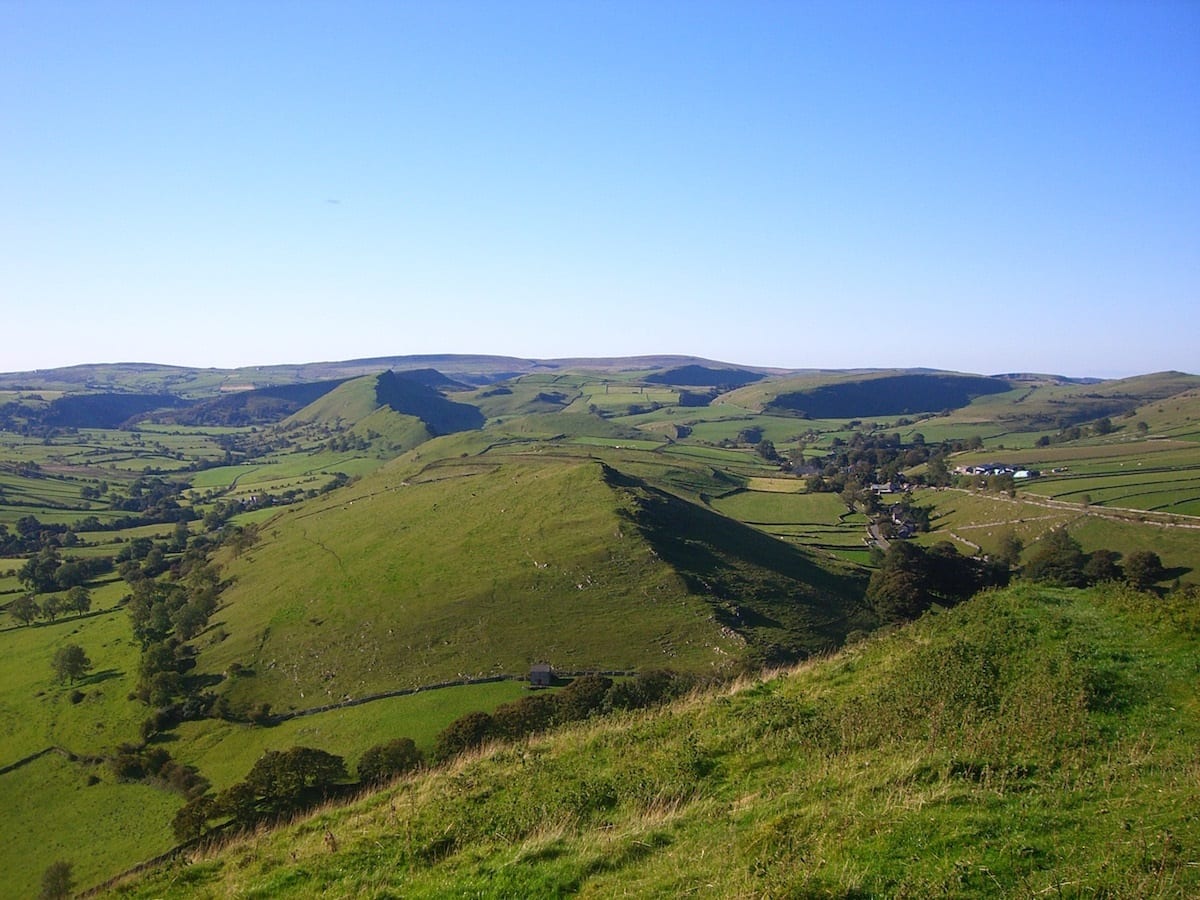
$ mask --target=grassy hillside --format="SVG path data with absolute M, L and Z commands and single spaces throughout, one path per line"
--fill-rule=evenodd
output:
M 449 400 L 424 382 L 430 380 L 429 370 L 423 370 L 414 380 L 390 371 L 351 380 L 316 400 L 292 416 L 287 424 L 355 425 L 383 408 L 403 416 L 418 419 L 434 434 L 458 432 L 480 427 L 484 420 L 483 414 L 474 406 Z
M 112 891 L 116 896 L 403 896 L 407 897 L 662 896 L 1029 897 L 1188 897 L 1200 894 L 1200 704 L 1196 690 L 1199 620 L 1194 599 L 1165 600 L 1115 589 L 1080 592 L 1021 587 L 990 594 L 768 681 L 690 698 L 665 709 L 608 719 L 515 746 L 495 748 L 445 769 L 409 779 L 347 807 L 332 807 L 286 827 L 197 853 Z
M 228 637 L 200 656 L 200 670 L 220 673 L 236 662 L 257 673 L 228 687 L 234 705 L 266 701 L 279 710 L 309 707 L 350 696 L 462 677 L 523 672 L 532 661 L 547 660 L 564 669 L 670 666 L 704 670 L 725 668 L 750 655 L 792 656 L 827 647 L 865 623 L 856 604 L 862 581 L 830 570 L 802 551 L 650 487 L 585 457 L 499 455 L 443 461 L 411 473 L 399 464 L 321 501 L 285 511 L 261 526 L 262 542 L 227 568 L 233 580 L 217 618 Z

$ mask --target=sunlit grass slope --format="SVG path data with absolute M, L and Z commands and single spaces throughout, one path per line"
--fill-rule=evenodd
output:
M 1194 601 L 1168 601 L 1115 589 L 1074 592 L 1022 587 L 978 597 L 965 605 L 766 682 L 691 698 L 666 709 L 606 720 L 514 747 L 498 747 L 448 769 L 407 780 L 345 808 L 332 808 L 273 832 L 240 840 L 162 870 L 120 891 L 125 896 L 596 897 L 619 896 L 810 897 L 1191 897 L 1200 893 L 1200 708 L 1196 691 L 1199 621 Z
M 546 660 L 563 669 L 627 669 L 659 665 L 703 671 L 726 668 L 757 652 L 802 654 L 837 642 L 855 625 L 846 609 L 863 587 L 851 577 L 830 572 L 796 549 L 660 491 L 587 458 L 507 455 L 441 461 L 417 472 L 395 466 L 322 500 L 289 509 L 261 526 L 262 541 L 227 568 L 233 582 L 213 623 L 229 635 L 200 656 L 200 671 L 221 672 L 236 662 L 256 673 L 226 685 L 234 705 L 268 701 L 278 710 L 310 707 L 363 694 L 463 677 L 524 672 L 531 662 Z

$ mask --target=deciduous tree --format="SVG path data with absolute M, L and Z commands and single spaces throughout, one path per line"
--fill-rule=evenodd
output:
M 66 680 L 72 682 L 82 677 L 92 669 L 93 665 L 83 648 L 75 644 L 67 644 L 55 651 L 52 661 L 52 666 L 59 681 Z

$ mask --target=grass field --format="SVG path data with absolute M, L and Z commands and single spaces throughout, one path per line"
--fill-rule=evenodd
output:
M 113 892 L 117 896 L 618 896 L 937 896 L 1173 898 L 1200 894 L 1197 747 L 1200 743 L 1194 610 L 1119 591 L 1048 591 L 1025 587 L 994 593 L 766 682 L 689 698 L 664 710 L 598 721 L 518 746 L 493 748 L 444 770 L 412 778 L 349 806 L 328 808 L 270 834 L 250 836 L 144 876 Z
M 0 775 L 5 821 L 4 840 L 0 842 L 0 863 L 3 873 L 0 895 L 10 899 L 36 897 L 44 869 L 56 860 L 70 861 L 76 885 L 90 885 L 169 849 L 174 843 L 170 828 L 171 819 L 182 802 L 178 795 L 142 784 L 116 784 L 102 766 L 71 762 L 56 754 L 49 754 L 14 772 Z M 88 784 L 89 776 L 100 778 L 97 783 Z
M 136 682 L 139 651 L 131 637 L 127 615 L 120 611 L 100 612 L 78 618 L 73 615 L 61 617 L 53 624 L 8 627 L 0 632 L 0 733 L 3 751 L 0 765 L 4 765 L 49 746 L 59 745 L 79 754 L 99 753 L 119 742 L 135 738 L 146 710 L 126 699 Z M 81 645 L 95 665 L 92 673 L 74 686 L 55 682 L 51 662 L 55 649 L 69 643 Z M 84 695 L 78 704 L 71 701 L 71 694 L 78 689 Z
M 866 543 L 867 518 L 859 513 L 850 513 L 837 494 L 785 492 L 778 490 L 780 479 L 768 479 L 766 490 L 754 489 L 736 492 L 713 500 L 712 505 L 724 514 L 753 525 L 771 535 L 801 546 L 829 552 L 844 560 L 864 565 L 870 557 Z
M 528 694 L 522 682 L 508 681 L 431 690 L 406 696 L 378 700 L 358 706 L 291 719 L 269 728 L 210 721 L 185 723 L 176 730 L 177 741 L 170 746 L 173 754 L 198 766 L 218 791 L 243 778 L 258 758 L 267 750 L 281 750 L 296 746 L 315 747 L 344 757 L 352 774 L 359 757 L 367 748 L 396 737 L 410 737 L 425 754 L 432 751 L 437 733 L 463 714 L 478 710 L 487 711 Z
M 723 397 L 708 407 L 679 407 L 675 388 L 640 386 L 645 371 L 613 374 L 559 372 L 534 375 L 453 396 L 477 404 L 490 420 L 487 428 L 432 438 L 421 420 L 375 409 L 368 378 L 339 396 L 326 395 L 317 422 L 239 429 L 143 425 L 128 431 L 83 430 L 35 437 L 0 434 L 0 525 L 33 513 L 43 522 L 70 524 L 92 514 L 103 524 L 128 514 L 117 508 L 136 478 L 155 473 L 189 484 L 184 496 L 204 513 L 214 500 L 321 491 L 340 472 L 362 480 L 302 502 L 242 511 L 232 524 L 261 524 L 259 543 L 239 555 L 221 554 L 232 583 L 200 644 L 199 674 L 219 675 L 238 662 L 253 673 L 218 686 L 241 711 L 264 701 L 283 712 L 393 689 L 497 672 L 520 673 L 535 659 L 577 669 L 669 666 L 694 671 L 722 671 L 779 652 L 825 652 L 861 626 L 867 523 L 835 494 L 811 494 L 750 447 L 715 447 L 755 427 L 783 453 L 803 440 L 807 457 L 860 430 L 924 434 L 928 443 L 980 434 L 987 450 L 955 456 L 954 463 L 1016 461 L 1045 471 L 1016 497 L 949 490 L 918 492 L 916 500 L 934 506 L 934 531 L 918 541 L 954 540 L 963 551 L 993 551 L 1009 529 L 1032 545 L 1050 526 L 1067 524 L 1086 549 L 1155 550 L 1174 577 L 1195 581 L 1200 567 L 1200 530 L 1106 516 L 1106 506 L 1200 514 L 1200 394 L 1154 400 L 1115 420 L 1113 434 L 1040 447 L 1026 413 L 1109 400 L 1074 385 L 992 395 L 960 410 L 901 425 L 899 417 L 857 423 L 761 415 L 751 407 L 771 392 L 762 384 Z M 128 699 L 139 661 L 124 611 L 0 630 L 0 766 L 54 744 L 78 753 L 100 753 L 136 736 L 148 710 Z M 428 749 L 438 729 L 461 713 L 520 696 L 521 685 L 508 681 L 395 698 L 258 728 L 224 722 L 186 723 L 163 744 L 222 786 L 242 777 L 262 751 L 303 743 L 346 755 L 351 766 L 369 744 L 406 734 Z M 112 829 L 145 808 L 104 867 L 102 841 L 74 859 L 84 881 L 156 850 L 179 796 L 108 783 L 88 786 L 81 766 L 54 755 L 0 777 L 0 791 L 14 803 L 44 802 L 15 826 L 35 834 L 87 814 L 104 814 Z M 116 555 L 132 538 L 168 539 L 172 523 L 85 533 L 66 556 Z M 83 645 L 97 666 L 72 703 L 73 687 L 53 684 L 48 659 L 67 641 Z M 32 884 L 51 858 L 33 855 L 21 839 L 0 860 L 20 885 Z M 777 807 L 742 821 L 766 844 L 789 835 L 794 809 Z M 130 587 L 114 575 L 92 586 L 96 608 L 114 608 Z M 0 560 L 0 604 L 21 594 L 19 559 Z M 730 889 L 750 894 L 779 892 L 772 882 L 744 881 Z M 673 894 L 690 885 L 652 877 L 638 884 Z M 913 844 L 884 852 L 897 871 Z M 613 849 L 600 839 L 589 851 L 600 861 Z M 619 852 L 657 840 L 652 828 Z M 748 767 L 738 776 L 748 798 L 754 777 Z M 109 489 L 99 499 L 82 496 L 103 484 Z M 774 863 L 755 856 L 752 865 L 767 872 Z M 865 846 L 882 843 L 878 835 L 859 834 Z M 191 471 L 227 459 L 247 462 Z

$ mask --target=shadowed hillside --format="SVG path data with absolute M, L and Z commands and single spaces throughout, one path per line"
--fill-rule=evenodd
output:
M 380 406 L 387 406 L 399 413 L 420 418 L 434 434 L 447 434 L 482 427 L 485 417 L 479 409 L 468 404 L 451 401 L 421 380 L 410 379 L 407 374 L 388 371 L 378 376 L 376 387 L 376 398 Z
M 816 418 L 883 416 L 958 408 L 966 405 L 976 396 L 1005 392 L 1012 388 L 1007 382 L 995 378 L 940 373 L 936 374 L 898 374 L 823 385 L 800 391 L 781 393 L 768 404 L 767 410 L 792 411 Z

